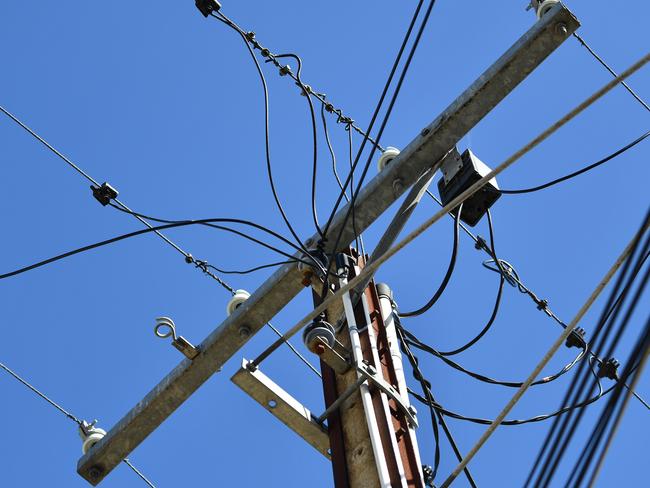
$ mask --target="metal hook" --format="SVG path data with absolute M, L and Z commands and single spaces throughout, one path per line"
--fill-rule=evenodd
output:
M 155 335 L 160 338 L 164 339 L 171 336 L 175 342 L 177 340 L 176 327 L 172 319 L 168 317 L 156 317 L 156 325 L 154 329 Z M 159 330 L 163 328 L 169 328 L 168 332 L 162 334 Z
M 155 319 L 157 323 L 154 330 L 156 336 L 163 339 L 170 337 L 172 337 L 172 345 L 178 350 L 184 354 L 187 358 L 192 360 L 198 356 L 199 350 L 183 337 L 181 336 L 177 336 L 176 327 L 172 319 L 168 317 L 159 317 Z M 168 328 L 167 332 L 160 332 L 164 328 Z

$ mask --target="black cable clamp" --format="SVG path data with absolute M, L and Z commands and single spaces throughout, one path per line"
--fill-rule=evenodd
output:
M 608 378 L 612 380 L 618 380 L 618 369 L 621 363 L 616 359 L 612 357 L 603 362 L 600 363 L 598 372 L 597 374 L 598 378 Z
M 206 18 L 213 12 L 219 11 L 221 7 L 220 1 L 215 0 L 195 0 L 195 4 L 198 9 Z
M 475 245 L 475 249 L 478 250 L 482 250 L 489 251 L 486 240 L 478 234 L 476 240 Z
M 566 338 L 565 346 L 568 348 L 576 347 L 582 349 L 586 348 L 586 339 L 585 341 L 586 331 L 582 328 L 578 327 L 572 331 L 570 335 Z
M 283 65 L 285 66 L 281 66 L 279 71 L 280 75 L 281 76 L 285 76 L 291 73 L 291 67 L 288 65 Z
M 548 310 L 548 302 L 546 299 L 542 299 L 538 301 L 537 302 L 537 309 L 541 311 L 547 312 Z
M 427 465 L 423 465 L 422 468 L 423 475 L 424 481 L 426 486 L 431 487 L 435 487 L 434 482 L 433 470 L 431 466 Z
M 106 182 L 105 181 L 102 185 L 98 187 L 94 185 L 90 186 L 94 197 L 98 202 L 104 206 L 107 206 L 111 200 L 117 198 L 119 192 Z

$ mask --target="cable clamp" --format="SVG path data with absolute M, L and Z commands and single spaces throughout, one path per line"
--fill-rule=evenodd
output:
M 586 339 L 585 341 L 586 331 L 582 328 L 577 326 L 566 339 L 565 346 L 568 348 L 576 347 L 582 349 L 586 348 Z
M 600 362 L 599 369 L 597 373 L 598 378 L 608 378 L 615 381 L 618 380 L 618 370 L 620 363 L 616 358 L 610 358 L 603 362 Z
M 478 250 L 482 250 L 489 251 L 486 240 L 481 236 L 477 234 L 477 238 L 475 244 L 475 249 Z
M 195 0 L 195 4 L 198 9 L 204 16 L 204 17 L 208 17 L 212 12 L 219 11 L 221 7 L 220 1 L 215 0 Z
M 290 66 L 288 65 L 283 65 L 285 66 L 281 66 L 279 71 L 281 76 L 285 76 L 291 73 L 292 71 Z
M 422 465 L 422 472 L 425 485 L 428 487 L 434 488 L 435 487 L 434 482 L 434 475 L 432 467 L 428 465 Z
M 98 187 L 94 185 L 90 186 L 94 197 L 98 202 L 104 206 L 107 206 L 111 200 L 117 198 L 119 192 L 106 182 L 105 182 L 100 186 Z
M 548 308 L 548 302 L 546 299 L 542 299 L 537 302 L 537 309 L 541 311 L 547 312 Z

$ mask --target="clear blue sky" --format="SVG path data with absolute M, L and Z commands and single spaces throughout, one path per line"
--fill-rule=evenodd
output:
M 133 209 L 167 218 L 239 217 L 252 219 L 286 233 L 272 201 L 264 167 L 262 94 L 254 67 L 240 39 L 216 21 L 203 19 L 190 0 L 160 3 L 123 1 L 101 3 L 76 0 L 47 5 L 4 1 L 0 7 L 0 40 L 3 74 L 0 78 L 0 102 L 101 182 L 109 181 Z M 153 319 L 161 314 L 173 317 L 182 335 L 197 344 L 223 320 L 228 294 L 153 236 L 144 236 L 68 259 L 0 283 L 2 335 L 0 358 L 78 416 L 110 428 L 182 359 L 178 351 L 153 336 Z M 535 195 L 503 197 L 493 208 L 499 254 L 515 265 L 523 280 L 568 322 L 623 247 L 647 209 L 650 146 L 646 143 L 588 175 Z M 255 356 L 273 337 L 265 329 L 133 453 L 130 459 L 159 486 L 331 487 L 329 463 L 228 381 L 242 358 Z M 224 2 L 223 11 L 276 52 L 297 52 L 303 57 L 303 80 L 326 94 L 361 126 L 367 123 L 416 2 L 307 2 L 289 0 L 282 2 Z M 4 116 L 0 118 L 0 205 L 3 220 L 1 273 L 61 252 L 139 228 L 136 221 L 95 202 L 85 181 Z M 463 1 L 438 1 L 382 143 L 402 148 L 532 24 L 535 15 L 524 10 L 526 2 Z M 498 164 L 609 79 L 609 75 L 571 38 L 462 141 L 490 166 Z M 81 444 L 74 425 L 5 374 L 0 375 L 0 486 L 87 486 L 75 472 Z M 610 153 L 647 131 L 650 116 L 619 87 L 500 177 L 502 187 L 531 186 L 576 169 Z M 305 101 L 289 81 L 265 65 L 271 96 L 272 155 L 280 195 L 301 237 L 313 234 L 309 205 L 311 130 Z M 507 288 L 501 313 L 492 332 L 459 359 L 466 367 L 506 380 L 523 380 L 560 331 L 558 327 L 512 288 Z M 446 294 L 429 314 L 404 324 L 440 349 L 459 346 L 479 330 L 490 313 L 498 278 L 481 267 L 482 256 L 463 238 L 457 271 Z M 650 4 L 639 1 L 610 3 L 570 0 L 569 5 L 582 22 L 581 34 L 617 69 L 623 70 L 647 50 Z M 452 222 L 443 220 L 382 269 L 378 278 L 390 284 L 404 309 L 426 302 L 445 270 L 451 245 Z M 549 423 L 500 428 L 470 466 L 480 486 L 521 486 Z M 598 486 L 641 486 L 645 477 L 649 412 L 633 400 Z M 514 392 L 469 380 L 433 360 L 421 358 L 439 402 L 470 415 L 493 418 Z M 193 228 L 168 233 L 192 254 L 224 268 L 248 267 L 277 260 L 270 252 L 215 231 Z M 322 407 L 320 381 L 283 348 L 264 365 L 264 371 L 318 413 Z M 555 384 L 531 390 L 512 414 L 520 419 L 555 410 L 569 382 L 569 374 Z M 323 143 L 318 188 L 321 219 L 330 208 L 337 191 Z M 308 310 L 312 298 L 305 292 L 274 319 L 275 325 L 286 330 Z M 485 427 L 448 420 L 463 452 L 470 448 Z M 102 483 L 105 488 L 145 486 L 123 465 Z M 624 359 L 648 311 L 647 295 L 617 355 Z M 424 420 L 418 434 L 424 461 L 432 463 L 431 427 Z M 227 278 L 234 287 L 254 290 L 270 273 Z M 341 165 L 345 162 L 346 132 L 329 123 Z M 647 68 L 629 81 L 643 95 L 650 97 L 650 72 Z M 454 467 L 453 454 L 443 441 L 442 478 Z M 410 229 L 436 210 L 426 201 L 413 217 Z M 385 217 L 365 235 L 370 248 L 387 221 Z M 548 371 L 568 362 L 572 352 L 562 348 Z M 602 300 L 582 324 L 590 334 Z M 650 397 L 648 374 L 637 389 Z M 586 418 L 592 422 L 600 408 L 594 407 Z M 476 229 L 486 236 L 484 221 Z M 582 441 L 567 456 L 573 459 Z

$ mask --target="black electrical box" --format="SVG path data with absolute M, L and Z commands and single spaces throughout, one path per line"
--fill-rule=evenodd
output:
M 442 202 L 445 206 L 464 191 L 490 172 L 490 168 L 479 159 L 468 149 L 461 156 L 455 147 L 442 162 L 441 169 L 443 176 L 438 183 L 438 189 Z M 475 226 L 501 195 L 495 178 L 492 178 L 485 186 L 464 202 L 461 214 L 461 220 L 471 226 Z M 457 208 L 450 213 L 456 215 Z

